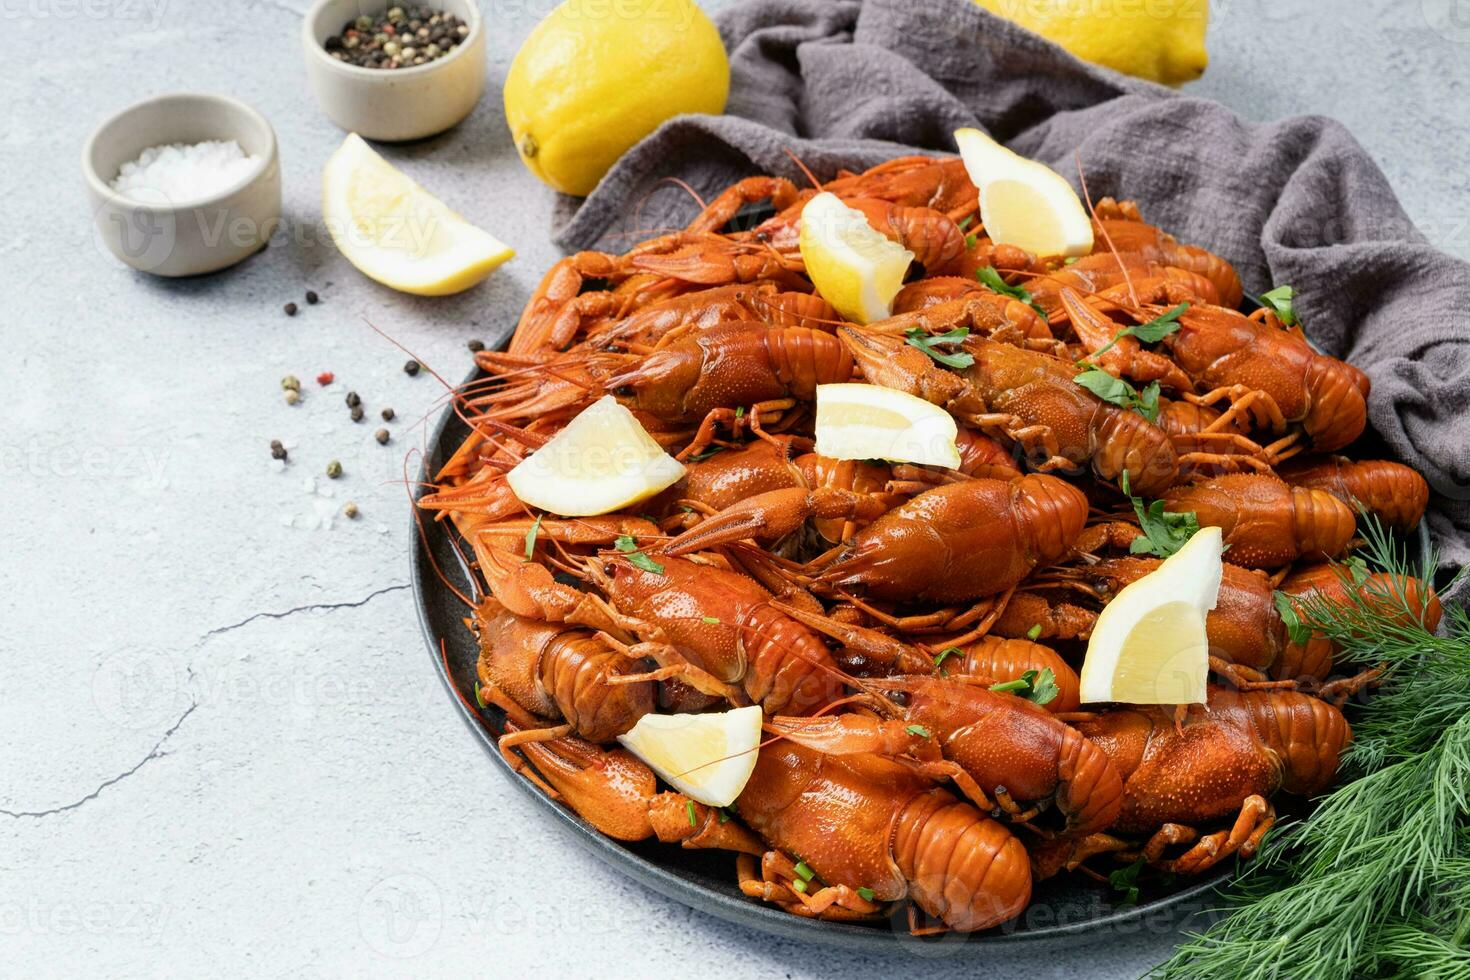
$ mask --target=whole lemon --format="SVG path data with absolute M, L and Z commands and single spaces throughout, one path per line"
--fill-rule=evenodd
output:
M 1100 0 L 975 0 L 980 6 L 1048 38 L 1079 58 L 1128 74 L 1175 86 L 1201 77 L 1208 63 L 1205 40 L 1208 18 L 1208 0 L 1139 0 L 1123 3 Z
M 708 17 L 690 0 L 568 0 L 553 10 L 530 34 L 513 60 L 503 89 L 507 121 L 521 159 L 537 177 L 560 192 L 581 196 L 588 194 L 620 155 L 666 120 L 681 113 L 721 113 L 729 91 L 729 62 L 718 31 Z

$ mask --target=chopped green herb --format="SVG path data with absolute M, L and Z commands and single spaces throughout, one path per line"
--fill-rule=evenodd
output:
M 534 547 L 542 520 L 542 516 L 538 514 L 525 536 L 525 545 L 524 552 L 526 561 L 533 561 Z
M 724 451 L 725 447 L 716 445 L 700 453 L 689 457 L 691 461 L 697 462 L 705 460 L 720 452 Z M 690 508 L 685 507 L 685 512 L 690 512 Z
M 972 233 L 966 236 L 965 241 L 967 249 L 973 249 L 978 242 L 978 233 Z
M 484 709 L 488 707 L 487 703 L 483 698 L 481 691 L 481 685 L 479 681 L 476 681 L 474 687 L 474 695 L 476 703 L 480 709 Z
M 618 551 L 626 554 L 630 563 L 645 571 L 662 575 L 665 570 L 663 565 L 657 562 L 638 549 L 635 539 L 629 535 L 619 535 L 615 542 L 615 546 Z
M 1115 377 L 1100 368 L 1090 367 L 1074 377 L 1073 381 L 1105 401 L 1123 408 L 1132 410 L 1151 422 L 1156 421 L 1158 414 L 1159 384 L 1153 381 L 1141 394 L 1124 380 Z
M 1290 642 L 1299 646 L 1305 645 L 1311 638 L 1313 630 L 1302 621 L 1293 603 L 1291 595 L 1275 589 L 1272 594 L 1273 603 L 1286 628 Z
M 1268 307 L 1272 309 L 1286 326 L 1295 326 L 1298 322 L 1294 309 L 1294 288 L 1289 285 L 1281 285 L 1261 294 L 1260 298 Z
M 930 738 L 930 731 L 922 725 L 913 724 L 906 727 L 906 731 L 910 734 L 923 738 Z
M 1118 901 L 1117 905 L 1136 905 L 1139 898 L 1139 889 L 1137 885 L 1138 876 L 1145 863 L 1142 858 L 1132 864 L 1111 872 L 1108 879 L 1109 883 L 1114 890 L 1124 893 L 1123 897 Z
M 1060 693 L 1055 681 L 1054 674 L 1050 668 L 1044 668 L 1039 672 L 1034 669 L 1025 671 L 1020 678 L 991 685 L 989 690 L 1001 693 L 1014 693 L 1043 706 L 1055 699 Z
M 1130 552 L 1134 554 L 1148 553 L 1165 558 L 1175 554 L 1200 528 L 1195 512 L 1172 513 L 1164 511 L 1164 501 L 1155 500 L 1145 508 L 1141 499 L 1132 495 L 1126 469 L 1121 479 L 1122 491 L 1129 497 L 1143 533 L 1141 537 L 1134 539 L 1130 546 Z
M 732 817 L 727 808 L 723 807 L 718 808 L 719 822 L 722 824 L 729 822 L 732 818 Z
M 1132 336 L 1145 343 L 1156 343 L 1164 337 L 1180 329 L 1178 317 L 1189 309 L 1190 304 L 1184 301 L 1158 317 L 1144 323 L 1126 326 L 1120 329 L 1108 343 L 1092 354 L 1095 358 L 1113 347 L 1123 337 Z
M 935 345 L 960 343 L 968 336 L 969 330 L 964 327 L 956 328 L 943 334 L 931 336 L 920 328 L 915 327 L 906 332 L 906 343 L 923 352 L 937 362 L 951 368 L 960 369 L 969 368 L 974 362 L 973 356 L 967 352 L 945 353 L 935 349 Z
M 1061 692 L 1056 684 L 1053 672 L 1050 668 L 1044 668 L 1032 683 L 1031 690 L 1027 696 L 1029 700 L 1041 706 L 1045 706 L 1055 699 Z
M 743 417 L 745 413 L 745 410 L 744 406 L 739 406 L 735 409 L 734 416 L 737 420 Z
M 1042 630 L 1042 626 L 1039 622 L 1031 626 L 1027 631 L 1026 636 L 1029 640 L 1035 641 L 1041 636 Z
M 966 216 L 962 221 L 958 222 L 958 228 L 963 231 L 968 228 L 974 221 L 976 215 L 972 214 Z
M 702 616 L 702 620 L 705 624 L 716 625 L 721 624 L 721 620 L 717 617 L 707 616 Z
M 804 894 L 808 889 L 808 885 L 806 881 L 798 879 L 792 882 L 791 886 L 794 891 Z
M 959 656 L 963 654 L 959 648 L 951 646 L 943 649 L 934 655 L 934 663 L 937 668 L 950 656 Z
M 1159 413 L 1160 385 L 1158 381 L 1152 381 L 1141 391 L 1135 410 L 1151 423 L 1157 423 Z
M 1343 560 L 1342 564 L 1348 568 L 1352 576 L 1355 586 L 1361 586 L 1371 574 L 1367 564 L 1360 556 L 1354 555 Z
M 866 887 L 860 887 L 856 889 L 858 895 L 866 901 L 873 902 L 875 895 L 875 893 L 873 889 Z
M 1045 319 L 1048 315 L 1045 310 L 1035 303 L 1031 294 L 1023 286 L 1007 284 L 994 267 L 988 266 L 977 271 L 976 276 L 981 283 L 994 292 L 1016 299 L 1028 305 Z
M 686 812 L 690 826 L 696 826 L 697 824 L 695 804 L 693 800 L 686 800 Z
M 815 875 L 814 871 L 802 860 L 796 864 L 794 869 L 796 874 L 804 881 L 810 881 Z

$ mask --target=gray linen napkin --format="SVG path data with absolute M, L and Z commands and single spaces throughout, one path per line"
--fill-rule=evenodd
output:
M 1432 248 L 1408 220 L 1381 170 L 1341 124 L 1313 115 L 1264 124 L 1246 123 L 1222 106 L 1091 65 L 965 0 L 750 0 L 718 18 L 733 66 L 727 115 L 674 118 L 624 156 L 585 202 L 565 197 L 559 202 L 557 243 L 564 248 L 622 250 L 650 232 L 686 224 L 698 206 L 667 178 L 677 178 L 707 198 L 741 177 L 766 172 L 805 182 L 788 150 L 823 180 L 840 167 L 859 169 L 913 151 L 953 153 L 952 129 L 977 124 L 1017 151 L 1050 164 L 1077 185 L 1079 163 L 1093 199 L 1107 195 L 1137 200 L 1145 217 L 1181 238 L 1218 252 L 1237 266 L 1249 292 L 1288 282 L 1297 289 L 1296 307 L 1312 340 L 1327 353 L 1350 360 L 1372 377 L 1369 416 L 1388 453 L 1423 471 L 1434 489 L 1428 526 L 1450 565 L 1470 563 L 1470 265 Z

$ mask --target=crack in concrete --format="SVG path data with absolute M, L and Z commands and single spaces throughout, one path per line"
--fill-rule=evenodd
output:
M 398 584 L 379 589 L 358 600 L 330 603 L 312 603 L 295 607 L 279 612 L 264 611 L 255 613 L 238 622 L 225 626 L 214 628 L 205 633 L 201 639 L 201 643 L 209 638 L 236 630 L 260 619 L 283 619 L 300 612 L 320 610 L 330 610 L 361 607 L 378 597 L 385 594 L 410 588 L 410 584 Z
M 26 817 L 39 818 L 74 810 L 99 797 L 103 791 L 135 774 L 149 762 L 165 755 L 162 748 L 165 743 L 179 728 L 198 706 L 198 701 L 190 704 L 172 726 L 163 733 L 154 746 L 138 763 L 121 773 L 102 782 L 88 794 L 71 803 L 39 811 L 12 811 L 0 808 L 0 815 L 8 816 L 16 819 Z
M 192 701 L 175 722 L 162 735 L 148 754 L 130 768 L 101 782 L 95 789 L 72 803 L 37 811 L 13 811 L 0 808 L 0 815 L 15 818 L 40 818 L 77 809 L 100 795 L 103 791 L 135 774 L 151 761 L 166 754 L 162 750 L 165 743 L 180 727 L 199 705 L 197 699 Z M 349 601 L 306 604 L 278 612 L 264 611 L 255 613 L 236 623 L 212 629 L 205 633 L 195 645 L 195 649 L 202 646 L 211 637 L 233 631 L 261 619 L 281 620 L 300 612 L 319 610 L 331 610 L 362 607 L 381 595 L 410 588 L 409 584 L 396 584 L 378 589 L 359 599 Z M 186 668 L 191 678 L 194 673 L 192 663 Z

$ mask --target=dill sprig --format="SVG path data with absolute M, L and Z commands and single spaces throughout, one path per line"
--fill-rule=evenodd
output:
M 1166 980 L 1203 977 L 1249 980 L 1347 980 L 1358 977 L 1415 977 L 1470 980 L 1470 684 L 1470 617 L 1463 608 L 1451 608 L 1439 636 L 1422 626 L 1428 590 L 1407 587 L 1406 576 L 1432 583 L 1436 559 L 1431 553 L 1418 563 L 1380 525 L 1364 520 L 1365 557 L 1386 575 L 1369 578 L 1367 567 L 1353 562 L 1338 567 L 1358 585 L 1346 604 L 1311 598 L 1298 606 L 1303 622 L 1340 644 L 1344 661 L 1385 665 L 1385 684 L 1354 716 L 1354 741 L 1342 760 L 1345 783 L 1323 798 L 1307 818 L 1279 828 L 1236 884 L 1228 914 L 1183 944 L 1153 975 Z

